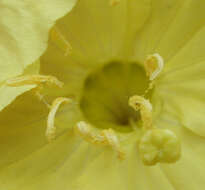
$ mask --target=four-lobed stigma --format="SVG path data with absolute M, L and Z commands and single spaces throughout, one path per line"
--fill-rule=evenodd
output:
M 181 152 L 181 148 L 179 140 L 175 134 L 171 131 L 167 129 L 150 129 L 152 130 L 147 130 L 141 138 L 138 147 L 140 156 L 142 160 L 145 165 L 154 165 L 159 162 L 164 163 L 172 163 L 177 161 L 180 157 Z

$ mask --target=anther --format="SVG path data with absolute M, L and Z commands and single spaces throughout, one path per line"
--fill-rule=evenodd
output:
M 63 51 L 65 56 L 66 56 L 70 53 L 71 53 L 72 48 L 70 44 L 63 35 L 57 27 L 53 27 L 51 30 L 50 37 L 51 41 L 60 49 Z
M 135 95 L 135 96 L 130 97 L 129 101 L 129 105 L 134 109 L 137 111 L 140 111 L 141 118 L 143 123 L 143 128 L 147 129 L 151 129 L 153 128 L 152 123 L 152 106 L 150 102 L 148 101 L 150 100 L 148 100 L 143 97 Z
M 6 81 L 6 85 L 14 87 L 17 87 L 27 85 L 36 85 L 45 84 L 43 83 L 50 85 L 55 85 L 59 87 L 62 87 L 63 85 L 63 83 L 56 78 L 56 77 L 48 75 L 27 75 L 23 76 L 20 76 L 9 79 Z
M 98 134 L 96 134 L 92 128 L 92 126 L 87 123 L 83 121 L 79 122 L 78 122 L 76 126 L 74 128 L 74 132 L 80 136 L 85 140 L 90 143 L 98 145 L 104 145 L 109 146 L 114 150 L 116 151 L 120 160 L 123 160 L 125 156 L 125 154 L 121 149 L 119 141 L 115 132 L 111 129 L 102 130 L 102 132 Z
M 87 123 L 83 121 L 81 121 L 77 123 L 75 127 L 74 125 L 74 132 L 80 136 L 85 140 L 88 142 L 92 143 L 93 144 L 103 144 L 104 142 L 104 137 L 100 135 L 97 135 L 93 132 L 92 127 L 92 126 Z
M 116 153 L 117 151 L 118 157 L 120 160 L 124 160 L 125 158 L 125 154 L 122 150 L 120 146 L 119 140 L 118 139 L 115 133 L 112 129 L 106 129 L 108 130 L 103 130 L 102 133 L 103 137 L 104 135 L 105 141 L 105 142 L 113 148 L 114 151 L 115 149 Z
M 147 75 L 151 81 L 153 80 L 159 75 L 163 68 L 164 64 L 163 58 L 157 53 L 156 53 L 152 55 L 150 55 L 148 56 L 144 63 L 144 67 Z
M 56 113 L 59 108 L 59 106 L 63 103 L 68 103 L 72 102 L 72 100 L 67 98 L 61 97 L 57 98 L 53 101 L 53 102 L 51 106 L 50 111 L 48 115 L 47 123 L 46 136 L 49 142 L 51 142 L 54 138 L 55 140 L 56 131 L 56 127 L 54 123 L 55 119 L 55 117 Z

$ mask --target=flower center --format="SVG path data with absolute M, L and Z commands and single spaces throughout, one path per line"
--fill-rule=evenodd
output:
M 147 57 L 144 64 L 144 68 L 135 63 L 130 63 L 112 62 L 96 70 L 88 75 L 84 83 L 84 87 L 80 103 L 80 107 L 88 121 L 79 121 L 72 127 L 73 135 L 79 136 L 88 142 L 94 145 L 104 146 L 108 146 L 117 153 L 117 157 L 121 160 L 125 159 L 127 150 L 123 147 L 124 141 L 128 140 L 130 134 L 119 134 L 119 132 L 126 132 L 137 131 L 137 126 L 141 132 L 138 136 L 134 133 L 134 141 L 137 145 L 139 154 L 144 164 L 149 165 L 154 165 L 159 162 L 164 163 L 171 163 L 175 162 L 180 158 L 181 150 L 180 142 L 177 136 L 170 130 L 157 128 L 154 123 L 152 113 L 153 109 L 149 99 L 152 94 L 152 89 L 155 83 L 155 79 L 160 73 L 163 67 L 163 58 L 158 54 L 154 54 Z M 49 142 L 55 140 L 56 132 L 56 127 L 54 122 L 56 113 L 59 107 L 63 103 L 71 103 L 74 101 L 65 97 L 59 97 L 54 100 L 51 105 L 49 104 L 41 93 L 41 90 L 45 84 L 50 85 L 55 85 L 59 87 L 63 87 L 63 83 L 53 76 L 37 75 L 29 75 L 27 76 L 20 76 L 7 80 L 5 84 L 11 87 L 15 87 L 27 85 L 34 85 L 34 91 L 37 96 L 50 110 L 48 115 L 47 124 L 46 136 Z
M 131 108 L 128 104 L 129 97 L 136 95 L 143 95 L 148 87 L 149 85 L 149 81 L 147 77 L 143 67 L 138 64 L 134 63 L 122 63 L 116 61 L 108 64 L 88 75 L 84 83 L 84 87 L 82 96 L 80 104 L 81 109 L 84 114 L 86 118 L 90 123 L 98 128 L 106 129 L 111 128 L 120 132 L 131 132 L 133 129 L 131 123 L 135 122 L 138 126 L 140 119 L 140 114 Z

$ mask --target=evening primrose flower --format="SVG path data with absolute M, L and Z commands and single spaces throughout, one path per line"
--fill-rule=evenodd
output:
M 204 16 L 205 2 L 201 0 L 196 1 L 140 0 L 121 0 L 116 2 L 107 0 L 86 0 L 78 2 L 72 11 L 65 17 L 58 21 L 51 31 L 48 48 L 41 60 L 41 73 L 27 76 L 17 76 L 7 80 L 7 85 L 12 88 L 33 84 L 37 86 L 36 90 L 28 92 L 21 96 L 3 111 L 0 116 L 1 126 L 1 158 L 0 187 L 7 190 L 18 189 L 46 189 L 53 190 L 62 189 L 81 190 L 104 189 L 133 190 L 184 189 L 188 190 L 199 189 L 204 189 L 205 185 L 204 173 L 205 159 L 204 103 L 204 42 L 205 36 L 204 23 Z

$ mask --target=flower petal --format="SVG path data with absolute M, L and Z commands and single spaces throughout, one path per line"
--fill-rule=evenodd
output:
M 73 127 L 76 122 L 82 119 L 79 113 L 74 109 L 75 105 L 68 105 L 62 106 L 56 116 L 57 138 L 52 143 L 48 143 L 45 136 L 46 126 L 46 122 L 48 111 L 46 106 L 36 98 L 32 96 L 30 92 L 28 92 L 20 96 L 8 107 L 7 107 L 1 112 L 0 119 L 1 126 L 0 127 L 0 147 L 2 155 L 0 159 L 0 169 L 1 167 L 0 176 L 2 176 L 0 183 L 0 188 L 7 189 L 7 190 L 15 188 L 20 189 L 53 189 L 55 190 L 60 189 L 70 184 L 68 179 L 72 180 L 78 175 L 85 162 L 79 162 L 83 159 L 87 159 L 88 165 L 91 158 L 99 152 L 94 149 L 89 149 L 88 144 L 81 141 L 81 139 L 75 137 L 70 129 Z M 73 175 L 75 171 L 77 175 Z M 83 157 L 84 154 L 88 157 Z
M 205 21 L 203 18 L 205 17 L 205 13 L 204 11 L 205 7 L 205 3 L 203 0 L 193 1 L 195 0 L 191 0 L 189 1 L 184 1 L 183 5 L 182 6 L 179 10 L 177 14 L 167 31 L 163 36 L 163 37 L 160 42 L 158 42 L 157 46 L 155 50 L 155 51 L 160 53 L 160 55 L 164 57 L 165 61 L 169 60 L 178 53 L 181 49 L 182 48 L 198 33 L 198 31 L 204 27 Z M 192 14 L 189 13 L 191 12 Z
M 205 32 L 205 26 L 194 35 L 194 36 L 182 49 L 175 57 L 168 62 L 157 86 L 158 86 L 156 90 L 161 94 L 163 100 L 166 108 L 168 105 L 177 116 L 177 117 L 181 122 L 183 126 L 187 127 L 197 134 L 201 136 L 205 136 L 205 130 L 204 113 L 205 115 L 204 106 L 204 97 L 205 89 L 204 85 L 205 79 L 204 75 L 205 67 L 204 68 L 205 60 L 204 52 Z
M 205 14 L 204 10 L 205 6 L 205 2 L 202 0 L 196 1 L 192 0 L 188 1 L 180 0 L 168 1 L 158 0 L 153 2 L 151 16 L 143 30 L 139 33 L 136 40 L 136 45 L 135 56 L 141 63 L 147 55 L 157 52 L 164 58 L 165 62 L 176 54 L 176 52 L 180 50 L 192 37 L 203 25 L 205 23 L 204 18 Z
M 183 147 L 184 151 L 183 150 L 183 155 L 180 161 L 174 165 L 173 166 L 165 165 L 162 167 L 167 176 L 173 185 L 179 189 L 193 190 L 194 189 L 203 189 L 205 184 L 204 181 L 205 180 L 204 175 L 204 166 L 205 164 L 204 159 L 204 155 L 198 154 L 198 155 L 193 152 L 193 148 L 191 151 L 189 147 Z M 199 146 L 203 149 L 202 145 Z M 198 176 L 194 178 L 193 177 L 193 176 Z
M 7 167 L 11 164 L 21 160 L 42 147 L 48 143 L 45 136 L 46 128 L 46 124 L 47 116 L 49 111 L 45 105 L 41 102 L 36 97 L 32 96 L 31 92 L 27 92 L 16 99 L 11 105 L 7 107 L 1 112 L 0 117 L 0 124 L 1 122 L 0 131 L 1 136 L 0 139 L 0 146 L 2 155 L 0 161 L 0 168 Z M 56 117 L 57 135 L 58 136 L 73 127 L 76 122 L 81 119 L 79 114 L 74 105 L 65 105 L 60 108 Z
M 173 190 L 172 186 L 163 174 L 158 167 L 148 168 L 142 165 L 137 152 L 135 144 L 131 144 L 132 151 L 127 150 L 131 153 L 123 163 L 116 159 L 116 153 L 110 149 L 91 145 L 74 136 L 69 130 L 78 119 L 77 113 L 72 110 L 69 115 L 70 106 L 63 108 L 59 112 L 56 119 L 56 124 L 59 130 L 57 139 L 51 143 L 46 143 L 46 139 L 44 135 L 46 128 L 46 122 L 47 110 L 36 100 L 27 93 L 18 98 L 0 114 L 0 132 L 1 136 L 0 141 L 2 155 L 0 161 L 0 165 L 1 169 L 0 174 L 0 188 L 9 190 L 16 189 L 26 189 L 33 190 L 42 188 L 52 190 L 67 188 L 68 189 L 77 190 L 81 185 L 85 184 L 85 190 L 90 188 L 95 189 L 95 185 L 104 190 L 106 185 L 123 189 L 123 187 L 135 190 L 137 186 L 143 189 L 158 189 L 159 185 L 169 190 Z M 93 182 L 93 173 L 98 171 L 98 175 Z M 103 171 L 99 172 L 99 168 Z M 12 120 L 10 119 L 12 115 Z
M 134 190 L 138 189 L 143 190 L 151 189 L 154 190 L 158 190 L 159 188 L 164 189 L 175 190 L 161 171 L 159 166 L 149 167 L 144 166 L 138 156 L 136 146 L 131 146 L 129 154 L 124 161 L 120 161 L 116 159 L 116 155 L 112 152 L 108 150 L 104 152 L 95 159 L 84 172 L 77 181 L 80 190 L 82 187 L 84 190 L 99 189 L 99 190 L 114 189 L 124 190 L 125 189 Z M 94 175 L 94 180 L 93 178 Z
M 176 77 L 174 76 L 175 74 L 177 78 L 181 75 L 182 75 L 181 78 L 183 77 L 184 80 L 189 79 L 187 76 L 183 76 L 184 74 L 187 75 L 187 72 L 189 68 L 189 73 L 192 69 L 192 67 L 195 67 L 194 65 L 205 60 L 204 50 L 205 36 L 205 27 L 203 24 L 202 26 L 192 37 L 181 50 L 177 52 L 175 56 L 170 59 L 170 61 L 166 63 L 163 73 L 163 78 L 167 78 L 164 80 L 170 80 L 172 76 L 173 77 Z M 192 75 L 196 76 L 196 72 Z M 185 68 L 185 72 L 183 71 Z M 198 68 L 194 69 L 196 70 Z M 200 72 L 200 71 L 201 70 L 197 71 Z
M 172 122 L 172 118 L 170 121 L 170 116 L 166 113 L 167 116 L 162 116 L 163 120 L 161 118 L 160 124 L 157 126 L 162 125 L 159 127 L 168 128 L 171 130 L 174 130 L 177 135 L 181 138 L 182 146 L 182 156 L 180 160 L 174 164 L 171 165 L 161 164 L 161 167 L 167 177 L 176 189 L 184 189 L 188 190 L 199 189 L 203 189 L 205 184 L 204 168 L 205 164 L 205 151 L 204 147 L 205 139 L 196 135 L 190 131 L 185 128 L 180 127 L 180 123 Z M 198 176 L 196 177 L 192 178 L 194 177 L 192 176 Z
M 205 137 L 205 131 L 204 124 L 205 126 L 204 117 L 205 112 L 204 108 L 205 104 L 204 103 L 204 92 L 205 90 L 203 86 L 205 81 L 203 79 L 203 81 L 200 86 L 193 83 L 186 85 L 178 85 L 177 87 L 161 89 L 162 99 L 164 103 L 164 110 L 169 110 L 170 114 L 173 114 L 176 118 L 178 120 L 181 122 L 181 125 L 188 128 L 200 136 L 201 136 Z M 195 88 L 197 90 L 194 92 Z M 185 94 L 189 94 L 187 95 L 185 97 Z
M 68 0 L 70 1 L 62 0 L 53 0 L 48 2 L 47 0 L 42 0 L 36 4 L 36 0 L 24 1 L 2 0 L 0 3 L 1 10 L 0 13 L 0 41 L 1 45 L 0 50 L 0 57 L 1 55 L 0 66 L 1 74 L 0 78 L 0 82 L 12 77 L 23 74 L 25 68 L 35 62 L 40 56 L 46 48 L 47 44 L 48 32 L 57 19 L 61 17 L 67 13 L 75 4 L 75 0 Z M 5 101 L 0 108 L 1 109 L 7 105 L 17 96 L 29 89 L 28 87 L 14 88 L 13 89 L 3 86 L 2 86 L 0 91 L 2 101 Z M 9 97 L 5 98 L 5 93 L 9 93 Z
M 42 56 L 41 61 L 41 73 L 45 75 L 52 75 L 56 77 L 61 81 L 65 84 L 64 85 L 63 88 L 57 90 L 53 89 L 48 90 L 50 91 L 44 92 L 46 93 L 51 97 L 55 97 L 60 94 L 60 96 L 65 97 L 69 97 L 77 99 L 80 98 L 84 80 L 87 76 L 89 72 L 97 66 L 97 63 L 96 65 L 92 65 L 92 63 L 86 62 L 81 62 L 74 60 L 69 56 L 65 57 L 67 56 L 62 55 L 61 51 L 58 51 L 54 45 L 49 44 L 48 48 L 44 55 Z
M 96 147 L 80 141 L 73 136 L 68 130 L 57 138 L 52 144 L 46 144 L 44 134 L 45 127 L 43 127 L 44 121 L 43 119 L 32 120 L 39 115 L 45 115 L 45 110 L 38 105 L 36 108 L 37 102 L 36 102 L 28 97 L 31 102 L 29 103 L 34 105 L 30 106 L 31 110 L 25 109 L 28 103 L 26 95 L 21 96 L 12 104 L 1 113 L 1 123 L 2 125 L 0 129 L 2 135 L 0 141 L 2 154 L 0 162 L 1 168 L 0 177 L 1 175 L 0 187 L 4 189 L 11 190 L 14 188 L 29 189 L 40 189 L 40 188 L 52 190 L 56 190 L 60 188 L 76 189 L 79 187 L 76 181 L 80 175 L 85 174 L 91 171 L 96 170 L 100 167 L 99 162 L 105 163 L 104 156 L 99 157 L 99 153 L 106 150 L 101 147 Z M 143 168 L 139 172 L 138 167 L 142 165 L 137 159 L 136 149 L 134 145 L 133 154 L 135 155 L 132 162 L 130 162 L 129 157 L 126 163 L 130 170 L 126 173 L 131 174 L 132 179 L 126 185 L 134 190 L 136 183 L 135 173 L 138 169 L 137 177 L 140 177 L 137 184 L 140 187 L 147 187 L 147 176 L 142 175 Z M 64 131 L 66 127 L 72 126 L 71 122 L 66 122 L 68 114 L 60 114 L 57 119 L 57 125 Z M 107 180 L 106 175 L 108 171 L 108 177 L 117 174 L 119 165 L 114 165 L 114 167 L 109 168 L 100 174 L 103 180 Z M 106 161 L 111 164 L 115 163 L 116 156 L 111 153 L 112 149 L 102 154 L 106 156 Z M 155 180 L 154 170 L 152 171 L 153 178 L 149 180 L 150 182 L 149 187 L 155 186 L 157 190 L 158 184 Z M 170 186 L 160 173 L 160 181 L 169 189 Z M 123 170 L 126 170 L 127 165 L 122 165 L 120 176 L 124 174 Z M 27 113 L 27 122 L 23 124 L 20 120 L 25 120 L 25 113 Z M 21 105 L 23 110 L 16 107 L 16 110 L 14 104 Z M 115 183 L 108 181 L 113 187 L 118 184 L 117 181 Z M 12 121 L 8 120 L 11 113 L 13 117 Z M 136 170 L 133 169 L 133 165 L 136 161 Z M 92 164 L 91 168 L 87 170 L 90 164 Z M 89 180 L 93 180 L 91 174 Z M 119 180 L 119 178 L 114 178 L 113 180 Z M 156 170 L 158 174 L 161 171 Z M 22 106 L 23 102 L 26 104 Z M 10 150 L 8 154 L 8 149 Z
M 88 62 L 94 61 L 94 63 L 101 61 L 105 61 L 112 58 L 117 56 L 120 57 L 119 53 L 122 53 L 121 49 L 127 47 L 128 40 L 132 39 L 134 34 L 143 26 L 149 14 L 150 0 L 132 1 L 126 0 L 122 0 L 115 6 L 110 6 L 108 0 L 103 0 L 99 1 L 95 0 L 85 0 L 83 1 L 79 1 L 76 7 L 72 11 L 69 15 L 59 21 L 57 25 L 65 38 L 69 41 L 72 47 L 72 55 L 75 59 L 84 61 L 88 60 Z
M 5 168 L 1 171 L 0 176 L 2 176 L 2 179 L 0 183 L 0 187 L 9 190 L 14 188 L 19 189 L 48 189 L 56 190 L 58 189 L 62 189 L 69 185 L 72 181 L 74 170 L 77 173 L 81 171 L 82 164 L 75 164 L 79 159 L 82 160 L 82 154 L 89 149 L 84 145 L 80 145 L 78 141 L 70 134 L 61 136 L 58 140 L 51 144 L 44 145 L 29 155 Z
M 46 42 L 48 37 L 48 31 L 57 19 L 61 17 L 68 11 L 73 7 L 75 0 L 71 0 L 67 1 L 63 0 L 58 1 L 54 0 L 48 2 L 47 0 L 42 0 L 37 3 L 33 0 L 27 1 L 22 1 L 4 0 L 0 2 L 1 8 L 0 18 L 1 33 L 0 40 L 1 44 L 0 53 L 1 57 L 0 66 L 2 73 L 0 77 L 0 81 L 7 79 L 7 78 L 22 74 L 26 66 L 36 61 L 43 52 L 47 46 Z
M 0 110 L 4 109 L 4 108 L 12 102 L 16 97 L 25 92 L 35 87 L 35 85 L 28 85 L 20 87 L 11 87 L 4 85 L 6 84 L 1 84 L 3 85 L 0 85 Z M 40 63 L 41 62 L 37 61 L 25 69 L 24 73 L 25 75 L 30 74 L 37 74 L 39 71 L 40 67 Z

